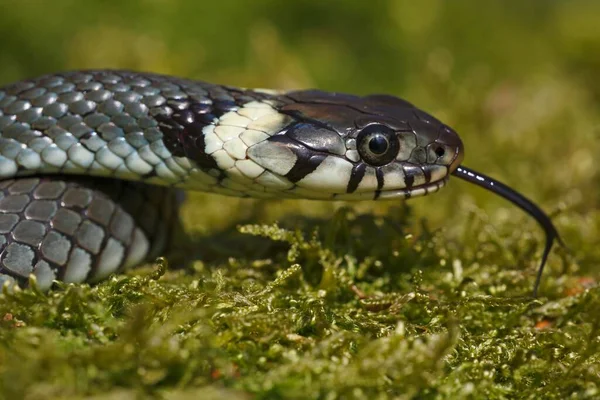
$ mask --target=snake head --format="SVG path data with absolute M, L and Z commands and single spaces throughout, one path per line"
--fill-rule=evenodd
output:
M 402 99 L 385 95 L 376 95 L 361 97 L 351 95 L 308 90 L 287 93 L 274 98 L 279 113 L 286 115 L 288 123 L 267 139 L 250 147 L 247 153 L 250 159 L 279 178 L 289 181 L 295 185 L 289 191 L 305 197 L 355 200 L 403 197 L 407 198 L 435 192 L 444 186 L 451 172 L 457 168 L 463 157 L 463 145 L 457 133 L 446 125 Z

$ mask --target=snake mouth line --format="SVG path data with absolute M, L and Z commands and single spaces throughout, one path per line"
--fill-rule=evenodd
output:
M 420 197 L 428 194 L 437 192 L 447 184 L 449 176 L 445 176 L 445 177 L 437 181 L 410 188 L 384 190 L 382 191 L 358 193 L 344 194 L 335 194 L 333 197 L 337 200 L 382 200 L 407 199 L 414 197 Z
M 438 191 L 447 184 L 449 177 L 447 176 L 440 180 L 432 182 L 419 186 L 408 189 L 409 188 L 384 191 L 379 192 L 379 196 L 376 195 L 375 199 L 391 199 L 400 197 L 404 196 L 405 199 L 408 199 L 412 197 L 417 197 L 424 196 L 428 194 L 437 192 Z

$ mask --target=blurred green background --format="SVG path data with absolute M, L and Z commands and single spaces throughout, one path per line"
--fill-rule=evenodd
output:
M 118 1 L 0 1 L 0 84 L 66 69 L 111 67 L 151 71 L 239 86 L 294 89 L 314 87 L 319 89 L 364 94 L 379 92 L 402 96 L 456 128 L 466 145 L 465 164 L 500 179 L 541 203 L 550 212 L 561 211 L 556 221 L 571 246 L 581 256 L 597 242 L 599 225 L 596 216 L 600 185 L 597 166 L 600 88 L 600 31 L 598 24 L 600 1 L 455 1 L 425 0 L 323 1 L 231 0 L 209 1 L 161 0 Z M 525 222 L 534 233 L 534 224 L 503 201 L 455 179 L 441 194 L 411 201 L 418 216 L 427 217 L 437 227 L 456 230 L 475 204 L 489 213 L 497 225 L 509 219 Z M 214 200 L 212 196 L 193 195 L 205 202 L 203 207 L 187 207 L 191 222 L 213 226 L 219 218 L 200 220 L 206 208 L 237 218 L 249 209 L 235 200 Z M 335 205 L 301 202 L 300 212 L 329 213 Z M 291 209 L 272 207 L 267 219 L 274 219 Z M 385 211 L 387 206 L 366 204 L 362 208 Z

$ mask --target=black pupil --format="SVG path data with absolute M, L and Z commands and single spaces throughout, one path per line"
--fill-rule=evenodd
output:
M 383 154 L 387 151 L 389 146 L 388 141 L 383 135 L 378 134 L 373 137 L 369 140 L 369 150 L 373 153 L 379 155 Z

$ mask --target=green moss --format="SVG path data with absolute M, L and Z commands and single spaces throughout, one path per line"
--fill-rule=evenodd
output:
M 462 267 L 473 262 L 462 257 L 459 250 L 444 244 L 442 233 L 423 232 L 414 236 L 406 234 L 408 215 L 397 211 L 385 220 L 341 208 L 327 225 L 312 220 L 312 228 L 285 229 L 277 225 L 248 225 L 238 228 L 243 233 L 262 237 L 273 246 L 270 259 L 232 259 L 212 265 L 197 263 L 188 273 L 167 269 L 165 260 L 129 276 L 118 276 L 96 286 L 66 285 L 46 295 L 30 291 L 2 294 L 0 314 L 4 316 L 0 333 L 0 377 L 6 398 L 48 398 L 113 393 L 128 396 L 134 393 L 178 398 L 232 390 L 229 395 L 244 398 L 247 392 L 262 398 L 386 398 L 390 397 L 453 398 L 473 395 L 497 398 L 518 394 L 526 398 L 563 398 L 573 392 L 592 397 L 598 392 L 592 378 L 598 373 L 598 342 L 600 314 L 600 291 L 595 288 L 565 298 L 564 290 L 575 287 L 575 278 L 565 279 L 559 274 L 547 277 L 543 292 L 554 300 L 524 298 L 531 290 L 531 276 L 524 278 L 521 268 L 509 266 L 513 256 L 482 241 L 477 269 Z M 548 321 L 549 328 L 535 328 L 539 321 Z

